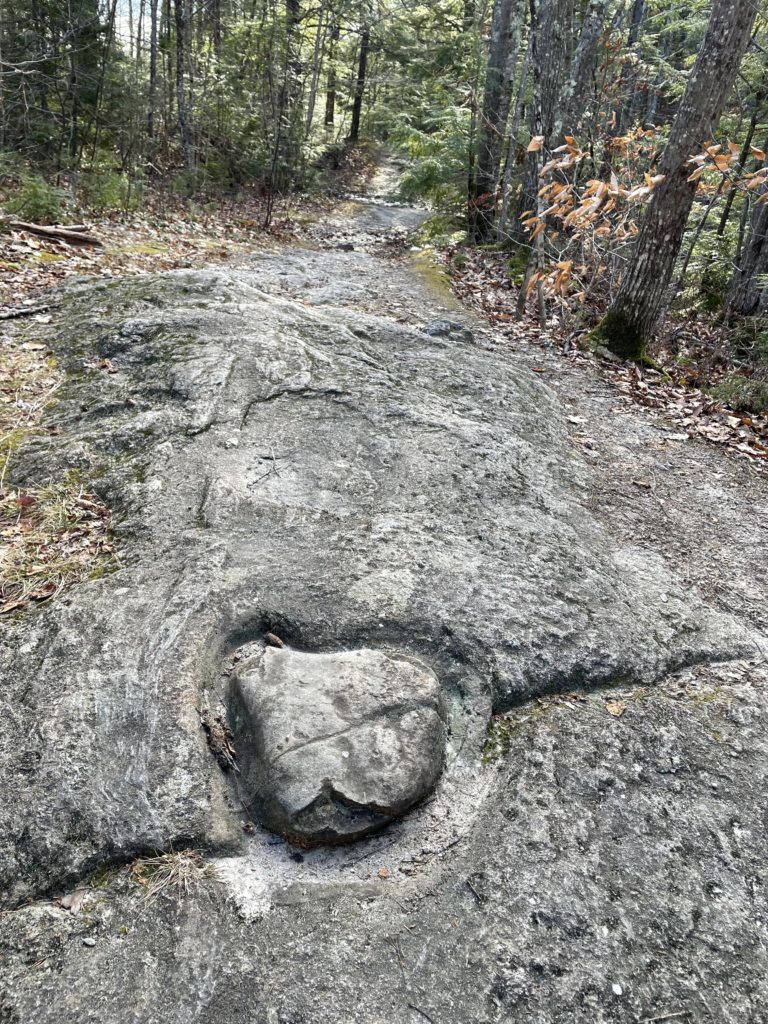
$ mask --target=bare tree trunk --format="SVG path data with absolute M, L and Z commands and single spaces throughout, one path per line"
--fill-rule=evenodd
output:
M 753 206 L 748 239 L 739 258 L 739 264 L 733 276 L 726 302 L 727 312 L 745 315 L 751 315 L 765 310 L 768 296 L 765 285 L 765 276 L 768 272 L 768 192 L 763 188 L 761 197 L 762 201 L 758 201 Z
M 154 139 L 155 131 L 158 51 L 158 0 L 150 0 L 150 53 L 148 95 L 147 134 L 149 139 Z
M 336 53 L 340 32 L 340 27 L 338 21 L 334 19 L 330 32 L 330 38 L 328 54 L 328 67 L 326 85 L 326 101 L 324 123 L 326 129 L 332 129 L 335 121 L 336 87 L 337 74 L 336 69 Z
M 362 107 L 366 81 L 367 65 L 370 48 L 370 28 L 366 23 L 362 30 L 357 76 L 354 92 L 351 123 L 348 141 L 355 144 L 359 139 Z
M 750 216 L 753 210 L 752 194 L 748 193 L 745 198 L 739 223 L 739 227 L 735 255 L 736 266 L 740 265 L 744 248 L 744 242 L 748 224 L 750 220 Z
M 143 48 L 143 41 L 145 21 L 145 14 L 146 0 L 139 0 L 139 10 L 136 37 L 136 50 L 135 55 L 136 67 L 140 68 Z
M 620 136 L 623 122 L 631 118 L 636 106 L 636 89 L 637 75 L 634 62 L 631 57 L 624 62 L 622 73 L 624 103 L 616 108 L 613 130 L 615 135 Z M 646 0 L 634 0 L 629 32 L 627 42 L 627 53 L 631 55 L 636 50 L 646 13 Z
M 170 132 L 170 127 L 175 121 L 174 106 L 175 87 L 172 87 L 174 62 L 172 46 L 173 33 L 172 26 L 173 19 L 172 0 L 162 0 L 163 4 L 162 14 L 163 42 L 163 59 L 165 67 L 162 80 L 164 96 L 167 106 L 167 111 L 165 115 L 166 125 L 166 137 Z
M 561 92 L 557 107 L 555 138 L 559 141 L 565 134 L 574 135 L 578 133 L 584 116 L 587 111 L 591 79 L 595 68 L 598 46 L 605 22 L 607 0 L 590 0 L 582 25 L 578 44 L 571 65 L 570 72 Z
M 508 216 L 510 199 L 510 187 L 512 175 L 515 166 L 519 132 L 531 60 L 533 40 L 533 34 L 530 32 L 526 51 L 521 70 L 516 101 L 510 129 L 508 148 L 501 192 L 502 198 L 497 235 L 503 239 Z
M 539 110 L 533 112 L 532 135 L 543 137 L 543 146 L 536 152 L 530 152 L 527 157 L 518 208 L 514 239 L 520 244 L 527 244 L 527 234 L 520 221 L 522 212 L 536 210 L 539 185 L 539 172 L 543 163 L 537 153 L 547 148 L 553 137 L 556 126 L 558 102 L 568 66 L 571 27 L 573 18 L 573 0 L 530 0 L 530 30 L 534 37 L 532 58 L 534 83 L 538 83 Z
M 221 56 L 222 36 L 221 0 L 211 0 L 211 22 L 213 49 L 217 58 Z
M 305 137 L 309 137 L 313 121 L 322 56 L 323 43 L 327 28 L 325 21 L 325 7 L 322 3 L 319 9 L 313 52 L 312 68 L 305 124 Z
M 299 42 L 296 38 L 301 17 L 300 0 L 285 0 L 285 26 L 284 30 L 281 80 L 273 115 L 274 135 L 264 221 L 264 229 L 271 227 L 276 192 L 285 190 L 290 186 L 297 163 L 297 148 L 295 136 L 295 117 L 298 100 L 298 87 L 301 67 Z
M 544 100 L 545 66 L 537 49 L 543 37 L 539 20 L 541 14 L 535 0 L 530 0 L 532 38 L 533 88 L 532 133 L 536 137 L 546 137 L 546 130 L 544 122 Z M 532 275 L 542 267 L 544 254 L 544 234 L 540 231 L 534 240 L 523 285 L 518 296 L 518 316 L 522 316 L 528 296 L 529 285 Z M 544 148 L 540 147 L 528 153 L 528 169 L 531 176 L 537 183 L 543 166 Z M 546 308 L 540 281 L 536 289 L 540 325 L 544 326 L 546 322 Z M 544 207 L 537 189 L 533 196 L 533 210 L 538 216 L 542 216 Z
M 301 42 L 299 28 L 301 21 L 301 11 L 300 0 L 285 0 L 285 59 L 281 117 L 283 124 L 280 130 L 283 136 L 282 155 L 282 167 L 279 168 L 278 182 L 280 190 L 289 188 L 294 182 L 300 162 L 301 150 L 301 141 L 299 137 L 301 130 L 300 114 L 303 67 L 301 56 Z
M 519 36 L 523 8 L 521 0 L 495 0 L 493 9 L 490 47 L 486 75 L 480 129 L 478 136 L 476 170 L 469 207 L 470 217 L 470 238 L 476 242 L 484 242 L 493 235 L 500 159 L 509 100 L 504 93 L 504 79 L 511 52 Z
M 185 166 L 188 171 L 194 170 L 194 156 L 191 132 L 188 117 L 188 109 L 185 88 L 184 70 L 186 61 L 185 53 L 188 30 L 186 0 L 174 0 L 175 8 L 176 50 L 176 89 L 178 120 L 181 146 Z
M 669 141 L 659 164 L 659 171 L 665 178 L 655 190 L 643 217 L 629 267 L 614 302 L 600 326 L 600 334 L 615 353 L 628 358 L 642 359 L 645 345 L 662 312 L 696 190 L 696 184 L 691 182 L 689 160 L 712 136 L 750 38 L 757 11 L 752 0 L 714 0 L 707 30 L 670 133 Z
M 107 31 L 103 52 L 100 59 L 100 70 L 94 105 L 93 118 L 92 122 L 94 135 L 91 154 L 91 161 L 95 160 L 98 148 L 100 133 L 99 111 L 113 38 L 117 8 L 117 0 L 112 0 L 109 12 Z

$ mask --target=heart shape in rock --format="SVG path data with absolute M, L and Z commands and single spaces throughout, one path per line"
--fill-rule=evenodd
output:
M 376 831 L 411 808 L 433 788 L 443 767 L 446 735 L 439 681 L 432 670 L 414 659 L 371 649 L 340 652 L 310 653 L 268 646 L 240 664 L 233 680 L 231 715 L 244 781 L 253 813 L 271 830 L 303 845 L 344 842 Z

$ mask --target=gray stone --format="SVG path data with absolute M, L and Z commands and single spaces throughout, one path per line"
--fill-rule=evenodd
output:
M 698 1024 L 767 1024 L 768 910 L 765 881 L 765 794 L 768 783 L 768 523 L 766 478 L 701 439 L 676 443 L 662 419 L 631 406 L 597 371 L 501 335 L 436 300 L 406 268 L 368 253 L 296 249 L 257 253 L 245 266 L 108 283 L 87 280 L 66 289 L 48 332 L 60 362 L 74 371 L 40 433 L 18 454 L 15 483 L 46 483 L 73 467 L 84 471 L 117 510 L 121 568 L 24 615 L 3 617 L 0 635 L 0 900 L 0 1021 L 42 1024 L 316 1024 L 424 1024 L 629 1024 L 684 1015 Z M 223 771 L 200 722 L 223 720 L 237 679 L 237 657 L 273 631 L 292 650 L 395 652 L 427 667 L 439 681 L 446 725 L 446 757 L 432 794 L 376 835 L 297 853 L 245 815 L 248 747 L 236 751 L 244 772 Z M 210 871 L 148 899 L 127 861 L 193 847 Z M 428 319 L 465 322 L 477 341 L 437 343 L 418 328 Z M 69 889 L 89 889 L 80 915 L 48 899 Z M 108 355 L 117 373 L 92 369 Z
M 445 741 L 439 682 L 432 670 L 411 660 L 372 650 L 324 653 L 307 653 L 267 646 L 238 667 L 234 684 L 233 725 L 245 791 L 253 794 L 252 810 L 270 829 L 302 844 L 343 841 L 374 832 L 405 812 L 433 788 L 443 764 Z
M 423 333 L 431 337 L 440 338 L 457 338 L 465 342 L 471 342 L 473 339 L 473 334 L 465 325 L 454 321 L 443 319 L 439 319 L 428 322 L 422 329 Z

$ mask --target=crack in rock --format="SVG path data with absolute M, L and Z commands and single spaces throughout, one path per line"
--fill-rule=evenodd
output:
M 444 763 L 446 734 L 439 681 L 431 669 L 411 659 L 369 649 L 313 654 L 268 646 L 240 666 L 234 678 L 230 704 L 233 729 L 241 759 L 246 795 L 255 814 L 272 830 L 304 844 L 346 841 L 371 832 L 403 814 L 433 788 Z

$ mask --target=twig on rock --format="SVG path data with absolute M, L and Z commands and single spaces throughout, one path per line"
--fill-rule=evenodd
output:
M 692 1011 L 688 1010 L 682 1010 L 684 1011 L 679 1011 L 652 1017 L 644 1018 L 639 1021 L 639 1024 L 659 1024 L 659 1022 L 663 1022 L 684 1017 L 690 1017 Z
M 38 306 L 16 307 L 4 310 L 0 310 L 0 320 L 6 320 L 19 318 L 44 312 L 51 308 L 47 305 L 36 305 Z
M 435 1023 L 432 1017 L 419 1007 L 414 1004 L 409 1002 L 407 1006 L 419 1014 L 432 1024 L 436 1024 Z

